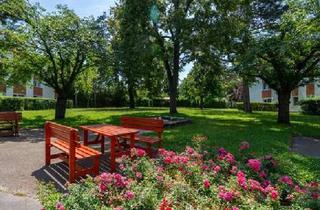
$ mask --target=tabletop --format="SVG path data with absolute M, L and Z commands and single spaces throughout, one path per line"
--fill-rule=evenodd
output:
M 101 135 L 110 136 L 120 136 L 132 134 L 138 133 L 140 131 L 137 129 L 127 128 L 120 126 L 113 125 L 107 124 L 99 124 L 97 125 L 91 125 L 79 126 L 84 130 L 85 130 L 97 133 Z

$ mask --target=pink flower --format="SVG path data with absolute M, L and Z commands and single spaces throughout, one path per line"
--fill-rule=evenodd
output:
M 247 189 L 246 178 L 245 174 L 243 173 L 245 172 L 239 171 L 237 174 L 237 179 L 238 183 L 243 189 Z
M 210 188 L 211 185 L 208 179 L 206 179 L 203 181 L 204 187 L 205 188 L 207 189 Z
M 146 153 L 143 149 L 138 149 L 140 148 L 136 149 L 136 155 L 139 157 L 143 157 L 147 154 Z
M 236 174 L 238 170 L 239 169 L 235 166 L 232 166 L 232 169 L 230 171 L 231 174 Z
M 263 179 L 266 178 L 267 174 L 266 175 L 265 171 L 261 171 L 259 174 L 259 177 Z
M 114 208 L 114 210 L 123 210 L 123 208 L 121 207 L 118 207 Z
M 226 161 L 231 164 L 234 164 L 235 160 L 233 154 L 229 153 L 227 153 L 225 157 Z
M 65 210 L 65 209 L 62 203 L 58 202 L 56 205 L 56 209 L 59 210 Z
M 312 199 L 316 200 L 319 199 L 320 199 L 320 195 L 316 192 L 312 192 L 311 195 Z
M 223 200 L 228 202 L 233 200 L 234 198 L 234 194 L 231 192 L 225 191 L 227 192 L 219 192 L 219 198 Z
M 232 207 L 232 210 L 239 210 L 239 208 L 237 207 Z
M 273 190 L 270 192 L 270 196 L 272 200 L 277 200 L 279 198 L 279 194 L 277 190 Z
M 125 194 L 125 198 L 128 200 L 130 200 L 134 199 L 135 195 L 134 192 L 130 191 L 127 191 Z
M 168 156 L 164 158 L 164 163 L 168 164 L 172 164 L 173 163 L 173 159 L 169 156 Z
M 240 151 L 244 150 L 249 149 L 249 143 L 246 141 L 242 141 L 244 142 L 241 142 L 239 149 Z
M 223 148 L 219 148 L 218 151 L 218 153 L 220 157 L 224 157 L 227 153 L 227 151 Z
M 221 167 L 218 165 L 214 167 L 214 170 L 217 174 L 220 170 L 221 172 Z
M 259 182 L 255 180 L 251 179 L 249 179 L 248 182 L 251 190 L 256 190 L 260 191 L 262 188 Z
M 264 180 L 261 185 L 264 189 L 265 188 L 268 187 L 271 183 L 269 180 Z
M 187 146 L 186 148 L 186 152 L 190 155 L 194 153 L 194 150 L 192 148 Z
M 249 159 L 247 165 L 253 170 L 257 172 L 259 172 L 261 167 L 261 163 L 260 160 L 256 159 Z
M 136 172 L 136 174 L 135 174 L 138 179 L 142 179 L 143 176 L 141 172 Z
M 101 192 L 105 192 L 107 188 L 106 185 L 105 185 L 101 183 L 99 185 L 99 191 Z
M 156 177 L 157 181 L 162 182 L 164 180 L 163 176 L 159 176 L 159 175 Z
M 284 183 L 289 185 L 293 185 L 293 182 L 291 177 L 287 176 L 281 176 L 283 177 L 279 178 L 279 182 Z
M 123 171 L 124 169 L 125 171 L 125 167 L 124 164 L 120 164 L 119 167 L 119 169 Z

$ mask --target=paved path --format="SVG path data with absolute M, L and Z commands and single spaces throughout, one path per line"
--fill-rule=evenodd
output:
M 17 196 L 10 194 L 2 192 L 0 192 L 0 210 L 39 210 L 42 208 L 40 204 L 37 200 L 28 197 L 22 196 Z
M 318 139 L 307 137 L 294 137 L 292 141 L 291 151 L 292 151 L 305 155 L 313 157 L 320 158 L 320 139 Z

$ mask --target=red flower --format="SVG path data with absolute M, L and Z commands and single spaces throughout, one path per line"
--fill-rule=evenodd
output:
M 279 194 L 277 190 L 273 190 L 270 192 L 270 196 L 272 200 L 278 200 L 279 196 Z
M 125 194 L 125 198 L 128 200 L 130 200 L 134 199 L 135 195 L 134 192 L 130 191 L 127 191 Z
M 206 178 L 203 182 L 204 186 L 204 188 L 208 189 L 208 187 L 209 189 L 211 185 L 209 180 L 207 179 Z
M 261 163 L 260 160 L 256 159 L 249 159 L 247 165 L 253 170 L 257 172 L 259 172 L 261 167 Z
M 250 148 L 248 147 L 250 147 L 248 142 L 246 141 L 242 141 L 244 142 L 241 142 L 239 149 L 240 151 L 245 150 Z
M 287 176 L 282 176 L 279 180 L 279 182 L 284 183 L 289 185 L 293 185 L 293 182 L 291 177 Z

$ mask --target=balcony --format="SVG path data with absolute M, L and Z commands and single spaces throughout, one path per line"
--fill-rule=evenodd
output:
M 262 90 L 261 94 L 262 98 L 271 98 L 272 97 L 272 93 L 271 89 L 267 89 L 269 90 Z
M 42 97 L 43 95 L 43 89 L 39 87 L 33 87 L 33 96 L 36 97 Z
M 313 83 L 311 84 L 307 84 L 306 87 L 306 93 L 307 97 L 314 96 L 315 94 L 315 88 Z
M 13 95 L 20 96 L 25 96 L 26 94 L 26 87 L 23 85 L 14 85 L 13 88 Z

